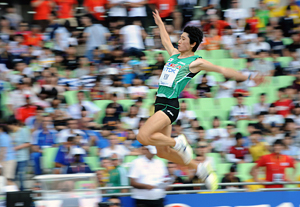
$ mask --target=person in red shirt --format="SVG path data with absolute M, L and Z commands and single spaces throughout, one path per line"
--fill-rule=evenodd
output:
M 255 8 L 251 8 L 251 17 L 246 20 L 246 24 L 247 23 L 249 24 L 251 29 L 251 33 L 258 33 L 258 30 L 259 18 L 257 17 Z
M 277 100 L 274 104 L 277 110 L 277 114 L 279 114 L 283 116 L 284 117 L 286 117 L 291 114 L 291 112 L 294 107 L 293 101 L 292 100 L 287 98 L 286 95 L 286 88 L 281 88 L 278 90 L 278 94 L 279 100 Z
M 31 28 L 31 32 L 24 34 L 24 45 L 30 46 L 30 45 L 38 47 L 42 46 L 43 36 L 40 32 L 41 31 L 41 27 L 38 25 L 33 25 Z
M 31 2 L 31 6 L 33 7 L 35 12 L 34 17 L 35 24 L 37 24 L 41 26 L 42 30 L 42 32 L 45 30 L 48 24 L 48 17 L 51 11 L 53 6 L 54 6 L 54 2 L 51 0 L 32 0 Z
M 248 148 L 243 147 L 243 138 L 241 133 L 237 133 L 236 136 L 236 145 L 231 147 L 229 151 L 229 154 L 233 154 L 235 156 L 236 161 L 238 161 L 238 163 L 244 163 L 245 157 L 245 155 L 249 154 L 249 152 Z
M 103 22 L 105 19 L 104 14 L 105 16 L 106 10 L 106 4 L 108 3 L 107 0 L 84 0 L 83 6 L 86 7 L 86 10 L 95 17 L 98 21 Z
M 271 154 L 265 155 L 261 157 L 260 158 L 257 162 L 257 164 L 252 168 L 256 169 L 260 167 L 266 167 L 266 182 L 275 182 L 290 181 L 285 174 L 285 169 L 288 168 L 294 168 L 294 173 L 296 172 L 295 168 L 294 159 L 289 156 L 281 154 L 282 149 L 283 150 L 284 146 L 283 141 L 279 139 L 274 142 L 273 147 L 273 151 L 275 151 Z M 283 188 L 283 184 L 276 184 L 274 185 L 266 185 L 265 188 Z M 259 182 L 257 176 L 255 176 L 254 179 L 257 182 Z
M 36 115 L 36 111 L 37 107 L 36 106 L 31 104 L 30 100 L 30 96 L 28 95 L 26 95 L 26 105 L 22 106 L 23 107 L 18 108 L 15 115 L 17 120 L 22 121 L 20 122 L 25 123 L 26 119 L 32 116 L 35 116 Z
M 220 20 L 218 16 L 219 15 L 211 15 L 210 14 L 208 23 L 204 25 L 203 31 L 208 33 L 212 26 L 218 30 L 218 35 L 220 36 L 224 35 L 223 34 L 224 29 L 228 26 L 229 26 L 231 25 L 227 22 L 223 20 Z
M 63 25 L 66 21 L 67 20 L 69 20 L 70 24 L 72 27 L 76 27 L 77 25 L 77 21 L 74 17 L 74 12 L 77 10 L 75 9 L 77 6 L 77 0 L 54 0 L 58 8 L 57 15 L 58 18 L 62 20 L 59 22 Z

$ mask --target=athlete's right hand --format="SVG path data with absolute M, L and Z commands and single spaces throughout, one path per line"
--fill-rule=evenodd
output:
M 153 15 L 155 22 L 157 26 L 163 25 L 163 22 L 159 14 L 158 10 L 154 10 L 156 11 L 153 11 Z

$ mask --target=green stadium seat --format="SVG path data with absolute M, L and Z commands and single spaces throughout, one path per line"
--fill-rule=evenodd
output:
M 269 96 L 268 91 L 270 90 L 268 90 L 269 88 L 265 86 L 260 86 L 256 87 L 251 87 L 250 90 L 250 96 L 253 97 L 254 100 L 255 98 L 258 103 L 259 99 L 261 93 L 266 93 L 267 95 L 268 96 Z
M 292 57 L 278 57 L 277 59 L 280 63 L 282 68 L 283 67 L 288 67 L 290 63 L 293 59 Z
M 68 105 L 72 105 L 78 103 L 77 96 L 78 91 L 66 91 L 64 95 L 67 103 Z
M 90 169 L 93 171 L 97 170 L 100 166 L 99 162 L 100 163 L 99 157 L 93 157 L 89 156 L 91 157 L 84 157 L 85 164 L 86 163 L 87 163 Z
M 219 100 L 218 98 L 220 109 L 223 110 L 230 111 L 232 107 L 233 106 L 237 104 L 237 102 L 235 98 L 220 98 Z
M 269 87 L 269 89 L 267 95 L 267 101 L 268 103 L 272 103 L 276 101 L 277 99 L 278 101 L 278 88 L 273 86 L 274 87 Z
M 208 157 L 212 157 L 214 161 L 214 164 L 216 168 L 216 171 L 218 171 L 217 167 L 218 167 L 222 160 L 221 161 L 221 157 L 220 153 L 207 153 L 206 156 Z
M 197 110 L 198 108 L 203 109 L 216 109 L 215 103 L 215 99 L 213 98 L 198 98 L 197 101 Z
M 47 148 L 43 149 L 43 153 L 42 160 L 43 169 L 53 169 L 55 167 L 55 163 L 54 162 L 58 149 L 59 148 L 53 147 L 49 147 L 51 148 Z
M 186 101 L 185 102 L 187 105 L 187 110 L 193 110 L 197 109 L 197 99 L 187 98 L 180 98 L 179 100 L 180 104 L 182 101 Z
M 145 54 L 147 58 L 148 64 L 150 65 L 154 65 L 156 63 L 155 56 L 154 52 L 152 51 L 143 51 Z
M 153 100 L 157 91 L 157 89 L 149 89 L 148 93 L 147 94 L 147 99 L 152 99 Z
M 225 80 L 224 76 L 222 74 L 213 72 L 209 72 L 208 74 L 209 76 L 213 76 L 216 82 L 224 82 Z
M 238 120 L 240 121 L 237 121 L 237 128 L 238 132 L 242 133 L 243 135 L 244 136 L 248 136 L 249 134 L 247 128 L 249 123 L 257 123 L 257 121 L 242 120 Z
M 125 100 L 119 100 L 116 102 L 123 106 L 124 111 L 128 111 L 131 105 L 133 105 L 135 103 L 134 100 L 129 100 L 123 99 Z
M 293 175 L 294 169 L 292 168 L 286 168 L 285 170 L 285 174 L 286 174 L 288 178 L 293 180 Z M 295 184 L 289 184 L 284 186 L 287 188 L 297 188 L 297 185 Z M 297 169 L 299 165 L 298 166 L 299 162 L 296 166 L 296 171 L 297 173 Z
M 283 38 L 282 40 L 284 45 L 289 45 L 293 43 L 293 40 L 290 38 Z
M 231 165 L 232 167 L 232 163 L 221 163 L 217 165 L 217 173 L 220 183 L 225 174 L 229 172 L 230 170 Z
M 170 57 L 169 53 L 165 50 L 159 50 L 154 52 L 155 54 L 155 56 L 160 53 L 162 53 L 163 56 L 166 63 L 168 61 Z
M 240 70 L 245 68 L 246 66 L 246 59 L 241 58 L 239 59 L 227 58 L 225 59 L 221 59 L 221 66 L 234 69 L 236 70 Z
M 94 157 L 100 156 L 98 154 L 98 147 L 96 146 L 91 146 L 89 149 L 89 156 Z
M 229 124 L 236 125 L 236 122 L 232 121 L 229 121 L 225 120 L 227 121 L 222 121 L 221 123 L 221 127 L 226 128 L 227 125 Z
M 200 56 L 205 59 L 209 58 L 209 52 L 206 50 L 198 50 L 195 52 L 195 56 L 196 55 Z
M 274 85 L 277 85 L 275 86 L 279 88 L 284 87 L 290 86 L 294 83 L 293 82 L 296 78 L 293 76 L 276 76 L 278 77 L 273 77 L 274 81 Z
M 252 178 L 251 174 L 250 176 L 250 171 L 255 164 L 256 163 L 242 163 L 237 165 L 237 176 L 242 180 L 240 181 L 244 181 Z
M 210 58 L 215 59 L 221 59 L 228 58 L 230 57 L 229 52 L 228 50 L 224 50 L 220 49 L 221 50 L 213 50 L 209 51 L 210 55 Z
M 249 97 L 245 97 L 244 100 L 245 105 L 252 107 L 253 105 L 259 102 L 259 98 L 258 97 L 250 96 Z
M 222 66 L 222 62 L 221 59 L 206 59 L 207 61 L 215 65 Z

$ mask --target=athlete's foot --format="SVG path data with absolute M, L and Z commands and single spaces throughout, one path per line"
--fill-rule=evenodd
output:
M 187 165 L 191 162 L 193 155 L 193 151 L 186 138 L 183 134 L 182 134 L 175 138 L 176 142 L 176 144 L 174 148 L 179 154 L 183 160 L 186 165 Z
M 207 188 L 214 191 L 217 189 L 218 189 L 218 178 L 215 172 L 211 166 L 210 163 L 200 163 L 198 166 L 196 174 L 198 177 L 204 181 Z

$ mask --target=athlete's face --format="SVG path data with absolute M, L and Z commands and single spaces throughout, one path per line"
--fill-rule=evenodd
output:
M 191 51 L 195 45 L 195 43 L 191 44 L 190 43 L 190 39 L 188 33 L 184 32 L 184 34 L 183 32 L 178 42 L 178 51 L 180 52 L 184 52 Z

